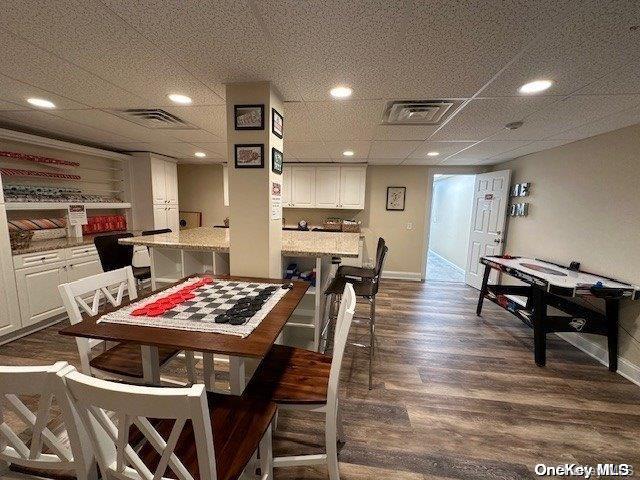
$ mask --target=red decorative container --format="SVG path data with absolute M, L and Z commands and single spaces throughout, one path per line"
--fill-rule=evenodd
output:
M 126 216 L 122 215 L 103 215 L 101 216 L 96 216 L 88 217 L 88 223 L 82 226 L 83 235 L 119 231 L 125 231 L 127 228 Z

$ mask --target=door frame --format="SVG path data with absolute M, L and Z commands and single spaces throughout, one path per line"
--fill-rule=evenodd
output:
M 431 223 L 431 215 L 434 177 L 441 174 L 452 175 L 475 175 L 489 172 L 493 170 L 492 166 L 441 166 L 437 165 L 428 167 L 427 182 L 425 213 L 424 229 L 423 236 L 421 279 L 422 283 L 426 280 L 427 262 L 427 257 L 429 244 Z

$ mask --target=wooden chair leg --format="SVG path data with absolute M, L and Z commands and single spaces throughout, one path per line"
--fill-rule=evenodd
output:
M 203 377 L 205 388 L 209 391 L 213 391 L 215 387 L 215 379 L 214 356 L 212 353 L 207 353 L 203 352 Z
M 186 364 L 187 376 L 189 383 L 193 385 L 193 384 L 197 383 L 195 365 L 194 351 L 185 351 L 185 360 Z

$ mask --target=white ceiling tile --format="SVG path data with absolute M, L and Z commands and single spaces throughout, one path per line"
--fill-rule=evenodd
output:
M 338 142 L 324 142 L 326 150 L 329 155 L 329 157 L 335 161 L 348 161 L 361 160 L 365 159 L 369 156 L 371 147 L 371 142 L 361 141 L 340 141 Z M 348 150 L 354 151 L 354 155 L 351 157 L 345 157 L 342 153 Z
M 374 158 L 405 158 L 423 143 L 422 141 L 375 141 L 371 144 L 371 148 L 369 152 L 369 157 Z
M 46 99 L 51 101 L 55 104 L 57 109 L 71 109 L 88 108 L 84 104 L 76 102 L 66 97 L 33 86 L 27 83 L 2 75 L 0 75 L 0 91 L 3 99 L 16 104 L 16 109 L 27 110 L 34 109 L 25 101 L 29 98 L 33 97 Z
M 351 140 L 372 140 L 377 126 L 381 119 L 384 103 L 379 101 L 348 100 L 344 101 L 314 102 L 308 103 L 309 123 L 310 127 L 320 132 L 322 140 L 328 141 Z
M 438 130 L 438 126 L 430 125 L 395 125 L 379 124 L 376 128 L 374 138 L 376 140 L 425 140 Z
M 0 110 L 23 110 L 30 109 L 8 101 L 0 100 Z
M 554 140 L 550 141 L 536 141 L 509 151 L 502 153 L 496 155 L 482 161 L 482 163 L 493 164 L 499 163 L 520 157 L 529 154 L 553 148 L 571 142 L 570 140 Z
M 512 98 L 504 97 L 502 98 L 484 98 L 470 101 L 460 110 L 439 130 L 431 136 L 428 140 L 463 141 L 479 141 L 503 129 L 505 124 L 523 119 L 528 115 L 549 105 L 558 100 L 557 98 L 547 97 L 518 97 Z
M 227 142 L 191 142 L 196 147 L 214 155 L 226 159 L 227 155 Z
M 196 130 L 172 130 L 169 135 L 174 138 L 178 141 L 182 141 L 194 143 L 202 142 L 203 143 L 215 143 L 222 142 L 226 143 L 225 139 L 204 130 Z
M 614 69 L 605 76 L 590 83 L 576 93 L 579 95 L 591 95 L 596 94 L 600 95 L 619 94 L 640 94 L 640 66 L 636 60 L 618 69 Z
M 556 135 L 549 137 L 549 139 L 556 139 L 573 141 L 593 136 L 613 130 L 640 123 L 640 105 L 632 108 L 600 118 L 594 121 L 587 123 L 575 128 L 564 131 Z
M 524 146 L 531 142 L 528 141 L 483 141 L 468 148 L 441 160 L 441 163 L 449 165 L 450 164 L 460 164 L 456 162 L 463 161 L 471 162 L 470 164 L 489 158 L 497 154 L 507 152 Z
M 283 115 L 284 135 L 285 139 L 296 142 L 313 141 L 321 141 L 321 136 L 319 130 L 311 127 L 309 120 L 308 105 L 303 102 L 285 102 Z
M 424 142 L 413 152 L 409 155 L 409 159 L 413 159 L 420 160 L 427 159 L 435 161 L 437 163 L 448 156 L 458 152 L 470 146 L 476 142 L 446 142 L 430 141 L 431 140 Z M 428 157 L 427 152 L 437 152 L 440 154 L 435 157 Z
M 176 106 L 166 107 L 163 109 L 177 116 L 187 122 L 218 137 L 219 140 L 226 140 L 226 105 L 208 105 L 206 106 Z
M 323 142 L 291 142 L 287 141 L 285 136 L 284 151 L 284 155 L 292 154 L 290 155 L 301 160 L 317 158 L 331 158 L 326 147 Z
M 555 21 L 555 29 L 552 22 L 547 29 L 529 49 L 482 93 L 488 96 L 519 95 L 518 89 L 521 85 L 534 80 L 543 78 L 553 80 L 556 84 L 547 92 L 552 95 L 562 95 L 571 93 L 616 68 L 631 62 L 640 60 L 640 52 L 637 47 L 638 33 L 629 29 L 640 16 L 640 2 L 633 0 L 619 0 L 608 2 L 597 0 L 570 2 L 575 5 L 570 15 Z
M 404 158 L 368 158 L 366 163 L 373 165 L 398 165 L 403 164 L 404 160 Z
M 547 108 L 537 112 L 524 120 L 524 125 L 515 131 L 501 130 L 490 139 L 494 140 L 544 140 L 568 129 L 575 128 L 611 114 L 623 111 L 636 105 L 640 104 L 640 95 L 628 95 L 594 96 L 581 95 L 569 97 L 552 104 Z

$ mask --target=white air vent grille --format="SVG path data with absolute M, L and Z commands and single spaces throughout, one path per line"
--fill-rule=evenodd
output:
M 453 112 L 460 102 L 453 100 L 420 100 L 416 101 L 391 101 L 387 103 L 383 116 L 382 123 L 393 125 L 439 125 Z
M 197 129 L 197 127 L 193 126 L 176 116 L 162 109 L 128 109 L 126 110 L 119 110 L 112 112 L 117 116 L 142 126 L 153 129 L 172 130 L 186 130 Z

